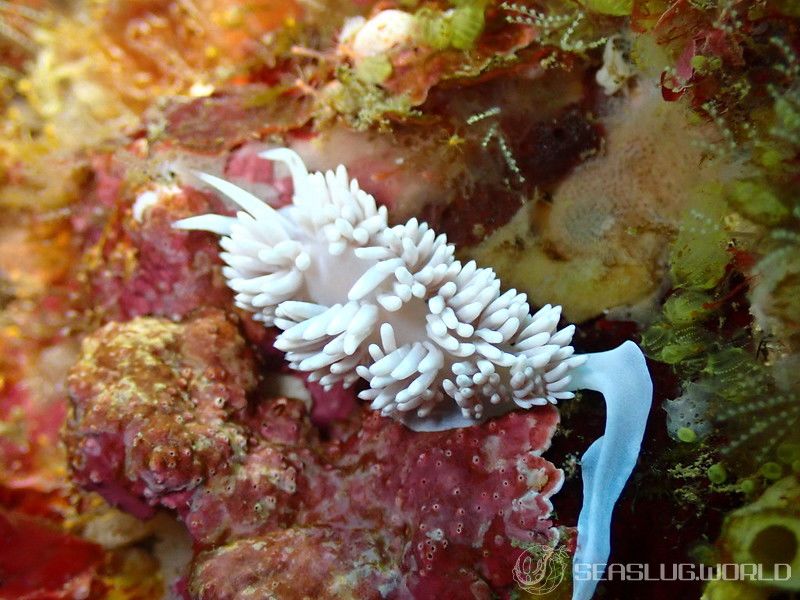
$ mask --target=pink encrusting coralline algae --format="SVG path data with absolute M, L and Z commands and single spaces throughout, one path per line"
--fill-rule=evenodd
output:
M 82 357 L 70 376 L 69 387 L 74 409 L 66 437 L 76 481 L 143 518 L 159 506 L 174 510 L 203 551 L 196 559 L 189 584 L 193 597 L 224 599 L 243 586 L 284 598 L 339 597 L 347 591 L 359 597 L 473 598 L 505 593 L 513 587 L 512 571 L 522 543 L 553 544 L 560 538 L 550 519 L 550 496 L 560 488 L 564 474 L 539 455 L 547 449 L 559 418 L 551 405 L 508 415 L 476 427 L 423 434 L 364 410 L 357 411 L 339 439 L 321 441 L 302 401 L 258 397 L 255 360 L 236 327 L 221 311 L 208 309 L 180 324 L 149 316 L 107 325 L 85 340 Z

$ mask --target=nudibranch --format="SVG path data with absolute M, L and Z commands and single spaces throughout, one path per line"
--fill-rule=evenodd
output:
M 187 218 L 173 224 L 180 229 L 209 231 L 221 236 L 223 274 L 235 294 L 236 305 L 255 314 L 254 318 L 282 330 L 274 345 L 285 353 L 291 367 L 328 388 L 338 383 L 349 387 L 361 377 L 369 386 L 358 395 L 383 415 L 400 420 L 415 431 L 432 431 L 473 425 L 512 410 L 570 399 L 577 389 L 595 389 L 604 395 L 607 406 L 605 435 L 592 444 L 582 459 L 584 492 L 574 564 L 604 564 L 608 558 L 610 521 L 613 507 L 637 459 L 652 398 L 652 386 L 642 353 L 632 341 L 608 352 L 576 356 L 571 345 L 574 325 L 558 329 L 562 309 L 548 304 L 531 315 L 526 295 L 513 289 L 504 292 L 493 270 L 455 260 L 453 246 L 418 219 L 389 227 L 387 209 L 350 179 L 343 165 L 334 171 L 309 173 L 298 154 L 286 148 L 276 148 L 259 155 L 287 166 L 293 182 L 293 203 L 277 209 L 230 182 L 208 174 L 196 173 L 203 182 L 225 195 L 242 209 L 233 216 L 208 214 Z M 597 582 L 575 577 L 573 599 L 590 599 Z

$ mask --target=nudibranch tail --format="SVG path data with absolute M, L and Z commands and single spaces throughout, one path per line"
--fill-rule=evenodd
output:
M 241 210 L 233 217 L 206 214 L 176 222 L 176 228 L 209 230 L 222 236 L 224 273 L 238 306 L 255 314 L 255 318 L 283 330 L 274 345 L 285 353 L 291 367 L 309 373 L 309 379 L 328 387 L 340 382 L 347 387 L 360 378 L 370 385 L 358 395 L 383 415 L 402 420 L 412 428 L 428 430 L 467 426 L 507 411 L 571 398 L 570 373 L 584 361 L 570 346 L 575 327 L 557 328 L 562 309 L 548 304 L 531 316 L 527 296 L 512 289 L 504 292 L 493 270 L 455 260 L 455 248 L 426 224 L 415 219 L 390 227 L 386 210 L 339 166 L 335 171 L 309 173 L 299 156 L 290 150 L 279 147 L 260 156 L 283 163 L 289 170 L 294 188 L 292 205 L 276 210 L 236 185 L 214 176 L 199 173 L 198 178 L 232 200 Z
M 584 497 L 578 523 L 577 549 L 573 560 L 573 600 L 591 600 L 598 580 L 587 575 L 597 572 L 598 565 L 604 569 L 610 553 L 610 526 L 613 509 L 637 461 L 652 401 L 653 387 L 643 354 L 635 343 L 628 341 L 613 350 L 586 355 L 587 362 L 574 372 L 573 389 L 593 389 L 603 394 L 606 404 L 606 421 L 604 435 L 593 442 L 580 461 L 584 486 Z

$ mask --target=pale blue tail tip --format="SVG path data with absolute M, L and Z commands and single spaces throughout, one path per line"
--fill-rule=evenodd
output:
M 588 360 L 574 372 L 572 389 L 590 389 L 598 391 L 604 396 L 606 407 L 606 421 L 604 435 L 596 440 L 584 454 L 581 461 L 584 493 L 582 506 L 578 521 L 577 549 L 573 561 L 573 589 L 572 600 L 590 600 L 608 560 L 610 549 L 610 526 L 613 509 L 637 461 L 652 400 L 652 383 L 643 354 L 637 345 L 629 341 L 612 350 L 586 355 Z

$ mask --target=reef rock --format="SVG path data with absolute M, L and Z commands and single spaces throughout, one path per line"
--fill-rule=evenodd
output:
M 562 537 L 550 518 L 550 496 L 559 490 L 564 474 L 540 455 L 548 446 L 558 421 L 557 409 L 550 405 L 508 415 L 481 426 L 421 435 L 365 409 L 356 411 L 331 439 L 323 439 L 310 421 L 307 405 L 298 400 L 266 397 L 259 391 L 257 363 L 235 323 L 219 310 L 206 309 L 177 324 L 162 318 L 140 317 L 125 323 L 109 323 L 84 340 L 82 356 L 68 378 L 73 411 L 65 434 L 75 481 L 138 516 L 148 516 L 157 505 L 171 509 L 185 524 L 199 549 L 189 583 L 192 596 L 200 598 L 236 598 L 245 590 L 271 590 L 282 598 L 368 596 L 378 590 L 400 597 L 480 598 L 511 590 L 513 565 L 522 551 L 518 545 L 570 542 L 570 529 Z

